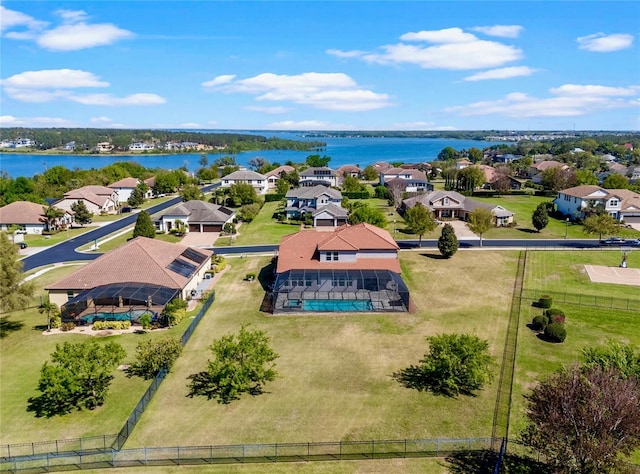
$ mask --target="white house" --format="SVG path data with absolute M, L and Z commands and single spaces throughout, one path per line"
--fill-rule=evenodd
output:
M 275 188 L 277 181 L 282 177 L 280 176 L 284 173 L 288 174 L 295 170 L 295 168 L 291 166 L 287 165 L 282 165 L 264 174 L 267 179 L 268 187 L 271 188 Z
M 117 192 L 119 203 L 127 202 L 131 195 L 133 191 L 142 181 L 136 178 L 130 177 L 118 181 L 111 184 L 107 187 Z M 148 188 L 145 194 L 145 199 L 151 198 L 153 193 L 152 194 L 151 186 L 148 185 Z
M 44 217 L 44 213 L 47 208 L 47 206 L 26 201 L 16 201 L 0 208 L 0 230 L 4 231 L 8 231 L 11 226 L 16 226 L 27 234 L 40 234 L 47 229 Z M 70 225 L 73 221 L 73 213 L 68 211 L 64 211 L 64 215 L 51 224 L 56 228 L 63 226 Z
M 338 185 L 337 173 L 329 167 L 311 167 L 299 173 L 300 177 L 300 186 L 315 186 L 319 184 L 326 186 L 335 187 Z
M 624 189 L 607 189 L 593 185 L 582 185 L 576 187 L 565 189 L 558 192 L 557 198 L 553 201 L 558 211 L 562 214 L 571 218 L 585 218 L 585 209 L 592 208 L 604 209 L 611 216 L 626 223 L 640 223 L 640 194 Z
M 155 147 L 153 144 L 149 144 L 140 142 L 136 142 L 129 145 L 129 151 L 138 152 L 142 151 L 146 151 L 155 149 Z
M 341 207 L 342 193 L 335 189 L 322 185 L 317 185 L 313 187 L 303 187 L 290 190 L 286 195 L 287 204 L 285 210 L 287 218 L 300 218 L 306 214 L 311 213 L 314 222 L 314 226 L 337 226 L 347 223 L 348 214 L 347 210 Z
M 247 170 L 240 170 L 229 174 L 221 178 L 221 188 L 228 188 L 235 184 L 245 183 L 246 184 L 250 184 L 255 189 L 257 194 L 266 194 L 268 189 L 267 179 L 266 176 L 256 172 Z
M 423 192 L 433 190 L 433 185 L 427 181 L 426 172 L 416 169 L 391 168 L 380 172 L 380 185 L 388 185 L 392 182 L 401 184 L 403 187 L 405 192 Z
M 60 209 L 71 211 L 71 206 L 77 202 L 84 202 L 88 210 L 94 214 L 99 214 L 103 213 L 112 214 L 116 212 L 118 208 L 119 199 L 117 191 L 108 187 L 102 186 L 90 185 L 67 192 L 62 199 L 53 204 Z

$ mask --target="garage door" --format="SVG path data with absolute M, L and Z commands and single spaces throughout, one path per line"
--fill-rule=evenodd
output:
M 624 223 L 629 224 L 635 224 L 640 223 L 640 216 L 626 216 L 624 219 Z
M 203 224 L 203 232 L 218 232 L 222 231 L 222 225 L 205 224 L 204 226 Z
M 317 220 L 316 221 L 316 226 L 333 226 L 334 224 L 334 223 L 333 219 L 319 219 Z
M 198 224 L 189 224 L 189 231 L 192 232 L 200 232 L 200 225 Z

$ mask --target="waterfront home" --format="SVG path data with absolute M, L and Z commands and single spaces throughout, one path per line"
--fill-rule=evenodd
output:
M 296 169 L 292 166 L 286 165 L 282 165 L 264 174 L 267 179 L 268 187 L 274 189 L 276 186 L 277 181 L 285 174 L 290 173 Z
M 47 228 L 47 222 L 44 216 L 47 206 L 27 201 L 16 201 L 0 208 L 0 230 L 7 231 L 13 226 L 17 227 L 22 233 L 31 234 L 41 234 L 45 231 L 53 230 L 71 225 L 73 221 L 73 212 L 60 209 L 63 213 L 61 217 L 55 220 L 50 223 L 50 228 Z
M 106 153 L 111 152 L 114 148 L 114 147 L 111 143 L 107 142 L 101 142 L 96 145 L 95 150 L 100 153 Z
M 152 144 L 144 143 L 140 142 L 136 142 L 131 144 L 128 146 L 129 151 L 136 152 L 147 151 L 155 149 L 155 146 Z
M 336 174 L 341 182 L 348 176 L 358 178 L 358 179 L 362 178 L 362 170 L 358 167 L 354 165 L 344 165 L 336 170 Z
M 198 285 L 205 279 L 205 274 L 211 267 L 212 251 L 142 237 L 138 237 L 104 254 L 85 266 L 45 288 L 49 293 L 49 301 L 58 305 L 61 309 L 63 320 L 70 320 L 79 324 L 90 323 L 96 320 L 136 320 L 143 312 L 161 313 L 165 305 L 174 298 L 185 299 L 198 293 Z
M 129 177 L 118 181 L 111 184 L 108 187 L 116 191 L 118 195 L 118 199 L 120 203 L 127 202 L 131 195 L 134 189 L 136 189 L 138 185 L 142 183 L 142 181 L 136 178 Z M 146 182 L 147 180 L 144 181 L 148 188 L 145 194 L 144 198 L 147 199 L 151 198 L 153 194 L 150 186 Z
M 603 210 L 616 219 L 631 224 L 640 223 L 640 194 L 626 189 L 607 189 L 594 185 L 582 185 L 559 191 L 557 198 L 553 201 L 558 212 L 572 219 L 578 218 L 584 219 L 590 210 Z
M 300 177 L 299 185 L 303 187 L 308 186 L 316 186 L 318 184 L 331 187 L 337 187 L 338 183 L 337 173 L 333 169 L 326 167 L 311 167 L 299 173 Z
M 454 191 L 434 191 L 429 193 L 419 195 L 403 200 L 402 207 L 405 211 L 420 203 L 433 212 L 436 219 L 459 219 L 464 221 L 468 220 L 470 214 L 478 207 L 483 207 L 490 210 L 495 219 L 494 224 L 499 227 L 509 224 L 513 222 L 514 213 L 501 206 L 484 203 L 474 200 Z
M 408 311 L 410 306 L 409 290 L 402 279 L 398 253 L 399 247 L 388 231 L 365 223 L 355 225 L 342 225 L 332 232 L 304 231 L 283 237 L 279 246 L 276 269 L 276 280 L 273 288 L 272 301 L 274 313 L 307 312 L 389 312 Z
M 254 171 L 246 170 L 237 170 L 221 178 L 221 188 L 228 188 L 235 184 L 239 184 L 241 183 L 250 185 L 255 189 L 257 194 L 266 194 L 268 190 L 267 177 Z
M 55 206 L 68 211 L 72 211 L 71 206 L 78 202 L 84 202 L 88 210 L 93 214 L 112 214 L 116 212 L 119 206 L 119 199 L 117 191 L 106 186 L 88 185 L 65 193 L 63 198 L 55 202 Z
M 235 211 L 229 208 L 208 202 L 197 200 L 191 200 L 189 201 L 180 203 L 162 212 L 161 216 L 155 223 L 157 230 L 167 232 L 176 227 L 176 221 L 181 221 L 185 226 L 186 232 L 220 232 L 224 229 L 224 225 L 232 222 L 236 216 Z

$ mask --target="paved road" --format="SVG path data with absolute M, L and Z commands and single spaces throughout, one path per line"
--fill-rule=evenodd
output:
M 66 261 L 81 260 L 93 260 L 101 254 L 96 253 L 91 253 L 77 252 L 75 249 L 111 234 L 126 227 L 135 224 L 138 215 L 135 213 L 88 232 L 69 240 L 28 256 L 22 259 L 24 271 L 28 271 L 38 267 Z M 147 209 L 151 215 L 176 204 L 181 201 L 180 197 L 176 197 Z M 220 184 L 219 183 L 202 187 L 203 192 L 209 192 Z

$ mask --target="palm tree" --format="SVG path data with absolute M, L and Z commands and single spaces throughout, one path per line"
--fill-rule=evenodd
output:
M 58 306 L 54 303 L 48 302 L 44 302 L 40 305 L 38 310 L 40 314 L 46 314 L 47 318 L 47 331 L 51 331 L 51 323 L 52 315 L 55 316 L 58 314 Z
M 47 231 L 55 230 L 58 226 L 58 219 L 64 216 L 64 212 L 58 208 L 50 205 L 44 211 L 42 216 L 42 220 L 44 223 Z

